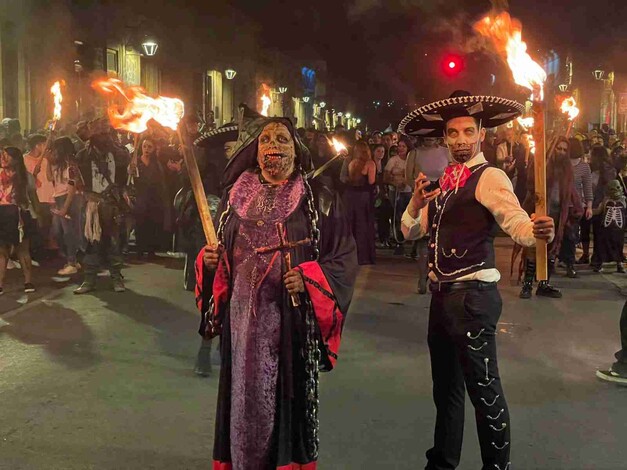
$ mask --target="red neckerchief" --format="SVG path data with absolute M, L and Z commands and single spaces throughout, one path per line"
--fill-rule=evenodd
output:
M 470 169 L 463 163 L 449 165 L 440 179 L 440 187 L 443 192 L 454 189 L 463 187 L 468 179 L 471 175 Z

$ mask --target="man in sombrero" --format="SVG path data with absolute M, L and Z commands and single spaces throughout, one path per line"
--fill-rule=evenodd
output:
M 490 96 L 473 96 L 465 91 L 456 91 L 448 98 L 419 108 L 404 118 L 399 127 L 400 133 L 424 137 L 444 137 L 452 158 L 436 189 L 432 188 L 427 178 L 421 174 L 416 178 L 412 198 L 402 218 L 402 229 L 406 239 L 417 239 L 429 233 L 429 273 L 432 296 L 428 332 L 428 342 L 431 358 L 434 400 L 437 411 L 434 445 L 427 453 L 427 470 L 455 469 L 459 464 L 463 439 L 465 388 L 474 406 L 484 470 L 507 470 L 510 466 L 510 423 L 508 409 L 497 366 L 496 327 L 501 313 L 502 301 L 496 285 L 501 277 L 496 265 L 493 241 L 499 227 L 522 246 L 533 246 L 538 238 L 550 242 L 554 236 L 554 223 L 550 217 L 529 216 L 520 206 L 509 179 L 503 171 L 489 165 L 481 151 L 486 129 L 507 123 L 522 114 L 523 106 L 512 100 Z

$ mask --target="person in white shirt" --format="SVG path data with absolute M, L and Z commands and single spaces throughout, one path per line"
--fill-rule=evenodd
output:
M 47 140 L 46 136 L 39 134 L 34 134 L 28 137 L 27 141 L 29 152 L 24 155 L 24 163 L 28 172 L 33 175 L 35 180 L 37 196 L 40 203 L 40 215 L 37 232 L 33 238 L 31 248 L 33 258 L 33 265 L 38 266 L 40 261 L 46 257 L 46 250 L 50 247 L 51 231 L 51 210 L 54 206 L 54 188 L 52 182 L 47 179 L 48 156 L 43 156 L 46 150 Z
M 428 179 L 421 173 L 415 181 L 413 195 L 402 219 L 402 230 L 407 239 L 416 239 L 430 233 L 429 264 L 432 296 L 430 310 L 428 337 L 432 368 L 434 402 L 437 409 L 434 444 L 427 454 L 427 470 L 455 469 L 460 461 L 463 433 L 465 392 L 466 388 L 474 407 L 484 469 L 507 470 L 511 464 L 509 459 L 511 446 L 509 413 L 497 367 L 496 326 L 501 313 L 502 301 L 496 285 L 500 275 L 496 267 L 493 241 L 499 227 L 522 246 L 533 246 L 536 239 L 553 240 L 554 224 L 550 217 L 529 217 L 519 204 L 509 179 L 502 170 L 489 166 L 479 147 L 485 136 L 485 127 L 495 127 L 516 118 L 524 109 L 521 104 L 504 98 L 472 95 L 464 91 L 456 91 L 451 97 L 416 109 L 400 122 L 399 132 L 425 136 L 444 136 L 453 161 L 440 180 L 440 188 L 430 191 Z

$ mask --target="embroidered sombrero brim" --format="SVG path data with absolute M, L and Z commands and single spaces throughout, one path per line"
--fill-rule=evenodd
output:
M 399 124 L 398 131 L 403 134 L 420 137 L 444 137 L 446 121 L 458 117 L 469 116 L 479 119 L 484 128 L 493 128 L 506 123 L 521 115 L 524 111 L 524 106 L 516 101 L 504 98 L 492 96 L 458 96 L 445 99 L 425 105 L 409 113 Z
M 202 135 L 194 141 L 194 145 L 203 148 L 222 145 L 226 142 L 231 141 L 236 141 L 238 138 L 238 124 L 228 124 L 218 128 L 214 129 Z

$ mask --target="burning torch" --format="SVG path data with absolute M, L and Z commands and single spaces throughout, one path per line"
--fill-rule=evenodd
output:
M 334 137 L 332 139 L 332 145 L 335 149 L 336 155 L 318 168 L 307 175 L 309 180 L 317 177 L 329 168 L 334 161 L 347 155 L 347 149 L 345 145 Z
M 139 142 L 139 135 L 148 129 L 147 123 L 152 119 L 162 126 L 178 132 L 184 159 L 187 168 L 206 239 L 208 244 L 217 245 L 217 237 L 196 160 L 189 151 L 182 134 L 180 123 L 184 115 L 184 104 L 181 99 L 159 96 L 155 98 L 146 95 L 143 88 L 136 86 L 126 86 L 118 79 L 96 80 L 91 87 L 106 95 L 117 94 L 124 99 L 124 107 L 121 112 L 115 104 L 108 108 L 109 120 L 114 128 L 135 133 L 135 145 L 132 163 L 136 166 Z
M 547 77 L 546 73 L 542 67 L 530 57 L 527 51 L 527 45 L 522 39 L 522 25 L 517 20 L 513 20 L 507 12 L 491 13 L 483 18 L 474 25 L 475 30 L 480 34 L 490 40 L 493 45 L 501 56 L 506 59 L 516 84 L 526 88 L 532 92 L 532 99 L 533 135 L 535 143 L 535 162 L 534 166 L 535 186 L 535 212 L 537 216 L 546 216 L 546 159 L 545 136 L 545 107 L 543 87 Z M 536 275 L 538 280 L 548 280 L 547 244 L 545 240 L 536 240 L 536 262 L 537 270 Z
M 51 149 L 52 141 L 55 129 L 58 122 L 62 116 L 62 105 L 63 97 L 61 89 L 65 84 L 65 82 L 61 80 L 54 83 L 50 89 L 50 92 L 53 98 L 54 105 L 53 112 L 53 116 L 49 126 L 49 133 L 45 148 L 35 166 L 32 174 L 36 177 L 40 171 L 44 157 Z

